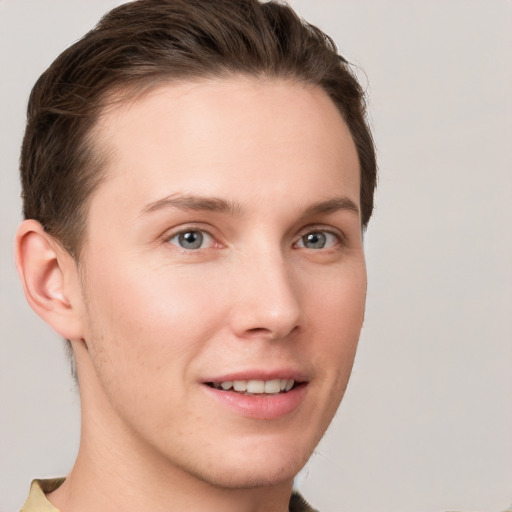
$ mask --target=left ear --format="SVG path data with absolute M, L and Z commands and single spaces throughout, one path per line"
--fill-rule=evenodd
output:
M 23 286 L 26 298 L 32 309 L 58 333 L 63 337 L 70 340 L 78 340 L 83 338 L 82 313 L 82 295 L 76 262 L 73 258 L 36 220 L 26 220 L 19 226 L 16 237 L 15 252 L 16 267 Z

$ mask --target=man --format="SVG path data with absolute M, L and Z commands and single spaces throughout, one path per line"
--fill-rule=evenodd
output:
M 31 95 L 21 161 L 25 219 L 15 239 L 17 266 L 29 304 L 72 346 L 82 406 L 82 436 L 76 463 L 66 479 L 34 482 L 24 510 L 97 511 L 117 510 L 258 511 L 311 510 L 302 498 L 292 492 L 293 480 L 326 430 L 342 398 L 352 366 L 364 313 L 366 274 L 361 235 L 372 213 L 376 168 L 372 138 L 365 121 L 363 93 L 327 35 L 301 21 L 288 6 L 254 1 L 140 0 L 113 9 L 88 35 L 64 52 L 39 79 Z

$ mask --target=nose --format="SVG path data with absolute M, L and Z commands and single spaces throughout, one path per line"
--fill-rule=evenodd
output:
M 253 338 L 258 337 L 276 340 L 285 338 L 302 327 L 304 323 L 304 318 L 301 306 L 299 282 L 294 275 L 294 270 L 286 261 L 280 251 L 276 250 L 272 253 L 266 251 L 259 255 L 254 255 L 245 261 L 236 278 L 238 285 L 236 289 L 237 296 L 233 298 L 233 306 L 231 312 L 231 326 L 234 333 L 241 338 Z

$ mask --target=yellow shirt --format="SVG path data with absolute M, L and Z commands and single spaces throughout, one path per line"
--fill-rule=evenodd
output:
M 55 478 L 57 479 L 33 480 L 31 484 L 29 496 L 26 502 L 20 511 L 21 512 L 59 512 L 46 498 L 45 494 L 53 491 L 59 487 L 64 482 L 65 478 Z
M 26 502 L 20 511 L 21 512 L 58 512 L 60 511 L 48 501 L 45 495 L 55 490 L 64 482 L 65 478 L 58 478 L 54 479 L 37 479 L 32 481 L 29 496 Z M 292 512 L 315 512 L 299 494 L 294 492 L 291 497 L 289 510 Z

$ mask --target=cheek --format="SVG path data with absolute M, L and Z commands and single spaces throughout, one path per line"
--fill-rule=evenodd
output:
M 318 367 L 323 368 L 330 374 L 331 383 L 335 388 L 344 389 L 351 370 L 364 317 L 366 293 L 366 270 L 363 258 L 358 262 L 333 274 L 315 286 L 309 287 L 315 298 L 311 303 L 311 308 L 308 316 L 312 324 L 312 334 L 317 342 L 313 355 Z
M 110 360 L 115 359 L 115 367 L 118 372 L 132 372 L 136 366 L 138 372 L 146 371 L 157 372 L 159 368 L 175 365 L 181 359 L 192 358 L 200 349 L 201 342 L 207 339 L 216 321 L 222 318 L 220 302 L 211 299 L 215 285 L 197 268 L 193 273 L 175 268 L 151 268 L 141 265 L 123 263 L 118 260 L 118 264 L 109 268 L 104 265 L 91 266 L 86 281 L 88 318 L 89 322 L 89 342 L 92 358 L 97 355 Z
M 225 317 L 222 313 L 220 304 L 211 298 L 212 283 L 202 277 L 196 268 L 195 277 L 178 269 L 148 269 L 140 272 L 141 265 L 123 265 L 119 264 L 109 269 L 103 266 L 90 269 L 87 282 L 88 298 L 88 340 L 89 358 L 96 373 L 99 385 L 119 417 L 139 430 L 150 435 L 154 428 L 163 431 L 173 424 L 179 424 L 180 416 L 190 417 L 192 405 L 185 400 L 186 392 L 194 378 L 199 356 L 217 328 L 214 323 Z
M 364 258 L 361 253 L 361 258 L 355 259 L 345 266 L 341 265 L 337 268 L 333 268 L 324 274 L 320 275 L 318 280 L 309 279 L 305 287 L 314 298 L 311 302 L 312 313 L 310 317 L 319 319 L 324 327 L 342 336 L 351 338 L 360 331 L 364 315 L 367 282 Z
M 315 371 L 313 382 L 309 415 L 309 422 L 314 433 L 312 446 L 316 445 L 327 428 L 336 412 L 345 392 L 352 368 L 364 315 L 366 291 L 366 272 L 363 257 L 352 264 L 338 268 L 314 280 L 308 279 L 308 306 L 307 315 L 308 321 L 307 334 L 301 341 L 302 352 L 306 354 Z

